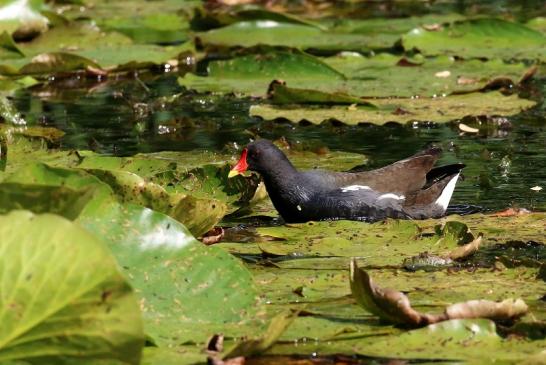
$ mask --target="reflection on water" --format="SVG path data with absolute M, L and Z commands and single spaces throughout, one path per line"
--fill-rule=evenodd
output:
M 319 126 L 294 125 L 286 122 L 268 122 L 249 117 L 247 110 L 252 101 L 197 95 L 186 91 L 173 103 L 168 102 L 171 96 L 184 91 L 176 84 L 176 76 L 166 75 L 158 77 L 147 75 L 103 82 L 74 79 L 56 81 L 47 86 L 21 91 L 15 96 L 15 102 L 30 124 L 54 126 L 68 132 L 62 142 L 62 148 L 92 149 L 107 154 L 126 155 L 164 150 L 184 151 L 194 149 L 225 150 L 226 146 L 243 145 L 256 135 L 272 139 L 284 136 L 291 142 L 310 148 L 322 148 L 363 153 L 370 157 L 370 167 L 377 167 L 408 156 L 432 143 L 442 146 L 445 150 L 441 163 L 463 162 L 468 165 L 464 172 L 465 180 L 459 183 L 453 199 L 453 204 L 478 205 L 487 210 L 516 206 L 532 209 L 546 209 L 546 123 L 545 108 L 542 104 L 529 111 L 514 117 L 487 122 L 495 125 L 489 127 L 478 135 L 462 135 L 455 123 L 447 125 L 419 125 L 409 126 L 389 125 L 381 127 L 371 125 L 345 126 L 338 123 Z M 539 79 L 522 93 L 542 103 L 546 87 L 546 79 Z M 542 191 L 530 190 L 536 186 L 544 187 Z

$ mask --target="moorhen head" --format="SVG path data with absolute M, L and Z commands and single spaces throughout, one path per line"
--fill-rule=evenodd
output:
M 335 172 L 319 170 L 299 171 L 293 166 L 284 153 L 270 141 L 262 139 L 251 143 L 243 150 L 240 160 L 231 170 L 228 176 L 233 177 L 247 170 L 258 172 L 262 176 L 269 195 L 275 207 L 286 222 L 304 222 L 312 220 L 344 219 L 374 221 L 386 218 L 422 219 L 444 215 L 453 192 L 463 164 L 455 164 L 433 168 L 442 150 L 433 147 L 408 158 L 376 170 L 352 172 Z

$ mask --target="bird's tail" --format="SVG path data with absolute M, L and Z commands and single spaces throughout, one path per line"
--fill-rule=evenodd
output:
M 413 218 L 420 219 L 427 217 L 439 217 L 445 214 L 461 171 L 466 166 L 462 164 L 453 164 L 432 169 L 427 175 L 427 182 L 424 188 L 407 197 L 404 210 L 407 214 Z

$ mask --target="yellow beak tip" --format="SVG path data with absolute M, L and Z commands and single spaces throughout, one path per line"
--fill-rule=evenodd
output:
M 233 178 L 233 177 L 238 175 L 241 173 L 236 170 L 230 170 L 228 176 L 228 178 Z

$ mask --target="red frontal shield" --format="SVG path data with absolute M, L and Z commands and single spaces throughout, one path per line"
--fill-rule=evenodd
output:
M 231 169 L 228 175 L 228 178 L 230 178 L 238 175 L 242 173 L 247 170 L 248 166 L 247 161 L 247 150 L 245 147 L 242 152 L 240 159 L 236 165 Z

